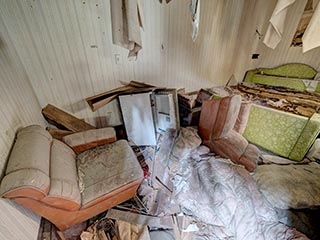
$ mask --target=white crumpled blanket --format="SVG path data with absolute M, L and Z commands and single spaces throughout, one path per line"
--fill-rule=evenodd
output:
M 258 190 L 253 179 L 243 167 L 235 165 L 228 160 L 222 159 L 217 159 L 213 157 L 201 161 L 198 154 L 193 151 L 189 156 L 180 160 L 175 172 L 172 180 L 174 184 L 174 198 L 180 205 L 185 213 L 194 216 L 198 221 L 204 223 L 203 228 L 200 227 L 202 236 L 199 236 L 195 239 L 235 239 L 239 240 L 276 239 L 308 239 L 302 234 L 291 228 L 283 224 L 279 223 L 276 213 L 272 206 L 266 201 Z M 203 146 L 198 147 L 203 149 Z

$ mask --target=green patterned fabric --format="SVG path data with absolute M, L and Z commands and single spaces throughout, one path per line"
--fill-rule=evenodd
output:
M 307 123 L 293 149 L 289 156 L 290 159 L 299 161 L 303 159 L 309 149 L 319 134 L 320 132 L 320 114 L 315 113 L 309 120 Z
M 320 92 L 320 83 L 315 86 L 310 88 L 309 85 L 316 75 L 317 71 L 311 67 L 307 65 L 294 63 L 295 64 L 287 64 L 280 66 L 276 68 L 261 68 L 254 70 L 248 71 L 245 77 L 244 82 L 253 82 L 259 84 L 269 85 L 274 86 L 279 86 L 291 88 L 299 90 L 304 90 L 311 91 Z
M 258 84 L 262 84 L 266 85 L 277 86 L 287 87 L 303 91 L 304 90 L 306 90 L 306 87 L 303 81 L 295 81 L 291 79 L 288 78 L 271 76 L 258 74 L 253 74 L 255 75 L 251 78 L 251 82 L 257 83 Z
M 275 68 L 260 68 L 259 71 L 263 74 L 275 76 L 285 77 L 298 78 L 309 79 L 313 79 L 317 73 L 317 71 L 313 68 L 305 64 L 297 63 L 292 63 L 288 64 L 285 64 Z
M 285 112 L 261 106 L 256 105 L 252 105 L 248 122 L 243 136 L 249 141 L 264 148 L 281 156 L 288 158 L 292 150 L 296 144 L 303 130 L 307 124 L 309 118 Z

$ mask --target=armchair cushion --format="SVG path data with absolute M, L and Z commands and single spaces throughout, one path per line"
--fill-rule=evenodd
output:
M 50 186 L 49 171 L 50 150 L 52 138 L 50 134 L 41 127 L 36 125 L 32 125 L 21 130 L 17 134 L 17 139 L 12 150 L 5 174 L 6 174 L 1 183 L 1 187 L 0 192 L 1 196 L 10 197 L 17 197 L 26 194 L 31 198 L 40 200 L 47 195 Z
M 90 150 L 89 150 L 78 155 L 78 170 L 82 199 L 82 205 L 85 209 L 90 203 L 104 195 L 106 192 L 110 192 L 118 188 L 123 185 L 127 184 L 143 177 L 143 172 L 132 149 L 125 140 L 119 140 L 119 141 Z
M 68 135 L 63 137 L 63 141 L 73 149 L 77 154 L 84 151 L 104 144 L 111 143 L 116 141 L 116 134 L 114 128 L 110 127 L 106 128 L 96 129 L 93 129 Z
M 247 125 L 248 119 L 249 119 L 250 111 L 252 104 L 251 102 L 242 102 L 241 105 L 239 113 L 235 124 L 233 129 L 237 132 L 241 134 L 243 134 Z
M 48 194 L 42 201 L 52 206 L 59 208 L 73 211 L 79 209 L 81 204 L 81 199 L 78 181 L 76 165 L 75 153 L 65 144 L 60 141 L 54 139 L 52 145 L 51 150 L 50 177 L 51 183 L 50 190 Z
M 240 110 L 241 104 L 241 95 L 235 95 L 222 98 L 206 101 L 203 102 L 200 118 L 199 127 L 199 134 L 203 141 L 204 145 L 208 146 L 210 150 L 224 157 L 230 158 L 234 162 L 243 165 L 247 170 L 252 172 L 256 167 L 260 151 L 254 146 L 249 144 L 247 140 L 238 132 L 233 129 L 236 129 L 242 132 L 246 125 L 241 121 L 247 121 L 248 113 L 251 105 L 243 105 L 242 113 Z M 235 126 L 238 120 L 237 126 Z
M 220 104 L 216 103 L 214 107 L 218 109 L 218 111 L 214 111 L 215 116 L 213 116 L 215 120 L 215 122 L 212 133 L 212 137 L 213 139 L 217 139 L 226 137 L 233 128 L 236 122 L 237 118 L 239 114 L 241 102 L 241 96 L 239 95 L 233 95 L 235 96 L 222 98 L 213 101 L 218 101 L 219 103 Z

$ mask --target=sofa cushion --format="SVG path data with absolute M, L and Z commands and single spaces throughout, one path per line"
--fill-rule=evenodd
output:
M 241 104 L 239 104 L 241 101 L 241 96 L 239 95 L 234 95 L 234 96 L 213 100 L 211 101 L 218 101 L 220 102 L 219 106 L 217 106 L 219 109 L 217 113 L 216 121 L 215 122 L 214 129 L 212 132 L 212 137 L 213 139 L 217 139 L 226 137 L 233 128 L 236 122 L 239 112 Z
M 308 118 L 290 113 L 277 110 L 261 106 L 256 105 L 252 105 L 250 113 L 249 120 L 247 126 L 243 135 L 248 141 L 260 146 L 272 152 L 284 157 L 289 157 L 292 150 L 300 136 L 308 121 Z
M 212 147 L 210 147 L 211 150 L 223 157 L 229 158 L 234 162 L 240 159 L 240 158 L 244 152 L 248 144 L 248 142 L 244 137 L 243 139 L 242 135 L 233 130 L 231 131 L 230 131 L 228 136 L 214 141 L 212 143 Z
M 49 171 L 50 150 L 52 138 L 48 132 L 40 126 L 36 125 L 32 125 L 22 129 L 18 132 L 16 141 L 9 158 L 7 168 L 5 174 L 6 174 L 1 183 L 0 194 L 6 197 L 16 197 L 27 196 L 36 199 L 41 199 L 48 193 L 50 184 Z
M 238 133 L 243 134 L 247 125 L 248 119 L 249 119 L 250 111 L 252 104 L 253 103 L 247 102 L 242 102 L 241 105 L 239 113 L 235 124 L 233 129 L 238 132 Z
M 91 202 L 104 195 L 118 188 L 136 180 L 143 178 L 143 172 L 132 149 L 124 139 L 116 142 L 95 148 L 82 153 L 77 156 L 77 160 L 79 180 L 80 187 L 82 194 L 82 207 L 86 207 Z
M 75 154 L 67 145 L 62 142 L 58 140 L 54 139 L 52 144 L 51 151 L 51 162 L 50 177 L 51 183 L 50 190 L 48 194 L 42 201 L 52 206 L 72 211 L 80 208 L 81 202 L 80 189 L 79 191 Z
M 233 128 L 237 119 L 239 112 L 240 108 L 241 96 L 239 95 L 232 95 L 234 96 L 216 99 L 208 100 L 203 102 L 202 109 L 206 109 L 206 111 L 201 111 L 200 119 L 199 124 L 199 134 L 203 141 L 214 140 L 226 137 Z
M 28 197 L 34 199 L 39 200 L 45 197 L 49 190 L 50 180 L 48 175 L 43 173 L 43 172 L 36 169 L 22 169 L 11 173 L 7 175 L 2 179 L 0 191 L 0 195 L 7 198 L 22 197 Z
M 24 169 L 31 169 L 29 168 L 37 169 L 45 174 L 49 175 L 49 162 L 50 156 L 49 156 L 52 139 L 51 135 L 43 128 L 38 125 L 31 125 L 20 130 L 17 134 L 17 138 L 12 151 L 10 155 L 10 159 L 7 166 L 6 174 L 19 170 Z
M 63 137 L 63 141 L 68 145 L 77 153 L 83 152 L 84 151 L 104 144 L 111 143 L 116 141 L 116 134 L 114 128 L 110 127 L 106 128 L 96 129 L 94 129 L 76 133 L 68 135 Z

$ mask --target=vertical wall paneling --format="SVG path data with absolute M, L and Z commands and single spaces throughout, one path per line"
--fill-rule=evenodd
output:
M 191 38 L 191 23 L 189 11 L 189 1 L 173 1 L 168 4 L 161 4 L 156 0 L 142 0 L 144 6 L 145 24 L 142 34 L 143 48 L 136 61 L 127 61 L 128 51 L 112 44 L 110 6 L 109 1 L 99 0 L 74 0 L 66 1 L 60 0 L 50 1 L 28 0 L 24 1 L 14 0 L 7 1 L 0 0 L 1 6 L 0 13 L 8 30 L 10 36 L 25 69 L 42 107 L 49 103 L 56 105 L 82 118 L 97 126 L 115 125 L 121 122 L 117 109 L 117 102 L 112 103 L 93 113 L 84 101 L 86 97 L 120 86 L 120 81 L 125 82 L 134 80 L 171 87 L 185 87 L 188 92 L 203 87 L 224 85 L 232 73 L 236 59 L 233 53 L 236 48 L 244 0 L 201 0 L 201 13 L 198 39 L 194 43 Z
M 1 178 L 4 172 L 6 161 L 15 137 L 16 131 L 20 128 L 32 124 L 36 124 L 45 125 L 44 119 L 42 118 L 40 105 L 36 97 L 25 70 L 17 54 L 7 30 L 7 29 L 1 14 L 0 21 L 0 100 L 1 104 L 0 111 L 0 168 Z M 9 200 L 0 199 L 0 239 L 36 239 L 38 232 L 40 217 L 34 214 L 23 207 L 16 204 Z
M 168 87 L 185 87 L 188 92 L 199 88 L 225 85 L 231 75 L 235 74 L 236 80 L 241 81 L 246 70 L 261 67 L 272 67 L 291 62 L 299 62 L 308 64 L 320 71 L 320 47 L 303 54 L 301 48 L 290 47 L 291 41 L 307 0 L 296 1 L 290 8 L 282 41 L 275 50 L 267 48 L 257 34 L 256 30 L 264 34 L 277 0 L 202 0 L 198 39 L 194 43 L 191 38 L 191 23 L 189 11 L 189 0 L 174 0 L 167 4 L 160 4 L 158 0 L 143 0 L 145 20 L 145 25 L 142 34 L 143 47 L 136 61 L 127 61 L 128 51 L 112 44 L 110 4 L 109 0 L 0 0 L 0 99 L 1 103 L 0 114 L 1 125 L 0 130 L 0 171 L 3 168 L 17 129 L 25 125 L 33 123 L 45 124 L 39 110 L 49 103 L 54 104 L 99 127 L 119 124 L 121 121 L 116 100 L 95 112 L 91 112 L 84 99 L 95 94 L 120 86 L 122 82 L 135 80 Z M 14 210 L 14 205 L 0 199 L 0 210 L 7 214 L 0 217 L 0 234 L 18 234 L 20 240 L 24 231 L 28 237 L 34 234 L 38 219 L 26 210 Z M 30 223 L 12 225 L 19 217 L 23 223 L 31 219 Z M 250 58 L 253 53 L 261 54 L 256 61 Z

